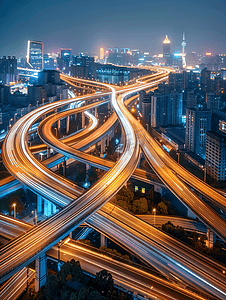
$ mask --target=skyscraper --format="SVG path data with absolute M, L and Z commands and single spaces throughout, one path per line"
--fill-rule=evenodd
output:
M 166 36 L 166 37 L 164 41 L 163 42 L 163 56 L 170 56 L 170 41 L 167 35 Z
M 191 108 L 187 108 L 186 111 L 186 131 L 185 142 L 187 150 L 194 152 L 198 155 L 205 159 L 206 149 L 206 135 L 207 131 L 210 131 L 211 127 L 211 112 L 208 110 L 200 106 L 200 107 Z
M 186 54 L 185 49 L 186 45 L 185 38 L 185 33 L 183 33 L 183 39 L 181 44 L 182 48 L 182 67 L 185 68 L 186 66 Z
M 222 181 L 226 180 L 226 134 L 225 127 L 226 129 L 226 124 L 224 121 L 220 121 L 219 126 L 219 130 L 217 131 L 211 131 L 207 132 L 206 145 L 206 161 L 205 163 L 208 176 L 209 175 L 213 178 L 218 181 Z
M 39 41 L 28 41 L 27 50 L 27 63 L 29 66 L 30 67 L 34 69 L 43 69 L 44 64 L 43 55 L 43 43 L 42 43 Z
M 65 63 L 66 66 L 69 66 L 71 59 L 71 54 L 72 50 L 70 49 L 61 49 L 61 57 Z
M 100 48 L 100 52 L 99 56 L 100 60 L 103 60 L 104 58 L 104 49 L 102 48 Z

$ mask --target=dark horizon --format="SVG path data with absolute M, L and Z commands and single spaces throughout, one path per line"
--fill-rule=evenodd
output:
M 95 2 L 90 1 L 76 2 L 52 0 L 46 2 L 26 1 L 20 2 L 13 0 L 2 0 L 0 13 L 2 26 L 0 34 L 0 56 L 14 55 L 18 58 L 26 56 L 27 40 L 34 40 L 42 41 L 44 45 L 44 53 L 53 52 L 62 48 L 71 48 L 75 56 L 81 52 L 98 53 L 99 48 L 124 47 L 146 51 L 155 54 L 162 53 L 162 43 L 167 33 L 171 42 L 171 52 L 180 51 L 183 31 L 185 32 L 187 45 L 186 52 L 190 54 L 193 50 L 200 54 L 211 51 L 213 54 L 226 53 L 226 24 L 225 20 L 226 10 L 226 1 L 216 0 L 198 1 L 192 0 L 180 1 L 174 0 L 170 1 L 162 0 L 157 2 L 128 0 L 123 1 L 105 2 L 99 0 Z

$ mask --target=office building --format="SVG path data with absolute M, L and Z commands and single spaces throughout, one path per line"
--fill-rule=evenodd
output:
M 39 71 L 38 78 L 38 84 L 41 85 L 42 85 L 50 83 L 55 84 L 59 84 L 61 83 L 60 78 L 60 72 L 59 72 L 55 70 L 44 70 L 40 72 Z
M 4 57 L 0 58 L 0 84 L 4 84 L 9 85 L 11 81 L 12 82 L 16 82 L 18 80 L 17 63 L 17 58 L 16 60 L 15 56 L 9 57 L 11 56 L 5 57 L 7 56 L 2 56 Z
M 146 124 L 150 125 L 151 121 L 151 95 L 149 94 L 143 94 L 142 97 L 142 105 L 140 111 L 142 115 L 142 117 L 146 122 Z
M 96 65 L 94 62 L 94 57 L 87 56 L 82 54 L 78 55 L 80 56 L 74 56 L 73 59 L 73 64 L 70 68 L 71 76 L 76 77 L 89 79 L 94 78 L 96 78 Z
M 206 143 L 206 168 L 207 174 L 211 176 L 213 178 L 218 181 L 222 181 L 226 180 L 226 124 L 224 121 L 220 121 L 219 126 L 219 130 L 217 131 L 213 131 L 207 132 Z
M 197 106 L 199 107 L 191 108 L 187 108 L 186 111 L 186 130 L 185 143 L 186 149 L 195 153 L 205 159 L 206 147 L 206 133 L 211 130 L 211 112 L 203 107 L 204 106 Z
M 218 111 L 220 107 L 220 97 L 218 96 L 216 96 L 216 92 L 207 92 L 206 95 L 206 101 L 207 107 L 211 112 Z
M 67 66 L 69 66 L 71 59 L 71 54 L 72 50 L 70 49 L 61 49 L 61 57 L 64 61 Z
M 166 56 L 170 56 L 170 41 L 167 35 L 166 36 L 166 37 L 164 41 L 163 42 L 163 57 Z
M 171 91 L 170 93 L 166 93 L 162 92 L 161 94 L 158 90 L 151 94 L 151 114 L 150 125 L 153 127 L 155 127 L 173 125 L 178 125 L 182 124 L 182 117 L 183 101 L 183 97 L 182 93 L 178 92 Z
M 27 61 L 28 67 L 32 68 L 33 69 L 43 69 L 44 65 L 43 52 L 43 43 L 42 43 L 38 41 L 28 41 L 27 50 Z

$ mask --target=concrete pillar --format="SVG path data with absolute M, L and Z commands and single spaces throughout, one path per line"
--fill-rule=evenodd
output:
M 95 143 L 95 152 L 98 157 L 98 143 Z
M 44 200 L 44 215 L 48 217 L 51 215 L 52 211 L 50 210 L 52 210 L 51 206 L 51 202 L 49 200 L 45 199 Z
M 107 247 L 107 237 L 101 233 L 100 236 L 100 246 L 102 247 L 103 246 Z
M 51 214 L 54 214 L 56 211 L 56 205 L 52 203 L 51 204 Z
M 51 157 L 50 156 L 50 147 L 47 146 L 47 158 Z
M 25 194 L 27 193 L 27 186 L 25 185 L 23 185 L 23 189 Z
M 41 213 L 42 211 L 42 197 L 39 195 L 37 195 L 37 213 Z
M 70 116 L 67 116 L 66 123 L 66 134 L 68 134 L 69 130 Z
M 104 154 L 106 151 L 105 138 L 102 138 L 101 143 L 101 154 Z
M 110 141 L 109 136 L 108 134 L 106 139 L 107 145 L 107 147 L 109 147 L 109 143 Z
M 35 260 L 35 269 L 36 273 L 35 278 L 35 291 L 38 292 L 40 287 L 41 287 L 46 284 L 47 278 L 47 270 L 46 259 L 46 255 L 44 254 Z
M 206 245 L 207 247 L 212 248 L 214 245 L 216 241 L 216 234 L 208 228 L 207 229 L 207 236 Z
M 61 127 L 61 121 L 60 118 L 57 122 L 57 127 L 59 131 Z
M 159 192 L 162 196 L 162 191 L 163 193 L 162 188 L 162 187 L 156 184 L 154 186 L 154 191 L 157 192 Z
M 187 209 L 187 217 L 194 219 L 196 219 L 196 217 L 193 212 L 189 209 Z
M 75 116 L 75 122 L 77 119 L 77 113 L 75 113 L 74 118 Z
M 95 107 L 95 114 L 94 114 L 96 118 L 97 116 L 97 107 Z
M 63 176 L 66 177 L 66 159 L 64 159 L 63 163 L 62 161 L 63 172 Z
M 86 127 L 85 126 L 85 119 L 84 110 L 82 113 L 82 128 Z
M 69 234 L 69 238 L 72 239 L 73 237 L 73 232 L 70 232 Z

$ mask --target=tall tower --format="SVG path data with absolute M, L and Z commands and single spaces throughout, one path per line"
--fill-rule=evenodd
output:
M 167 35 L 166 36 L 166 37 L 164 41 L 163 42 L 163 56 L 170 56 L 170 41 Z
M 183 33 L 183 39 L 181 44 L 182 48 L 182 65 L 184 69 L 186 66 L 186 54 L 185 49 L 186 45 L 185 38 L 185 33 Z
M 38 69 L 43 69 L 44 64 L 43 55 L 43 43 L 42 43 L 39 41 L 30 41 L 29 39 L 27 47 L 27 63 L 31 68 Z
M 102 48 L 100 48 L 99 56 L 100 60 L 103 60 L 104 58 L 104 49 Z

